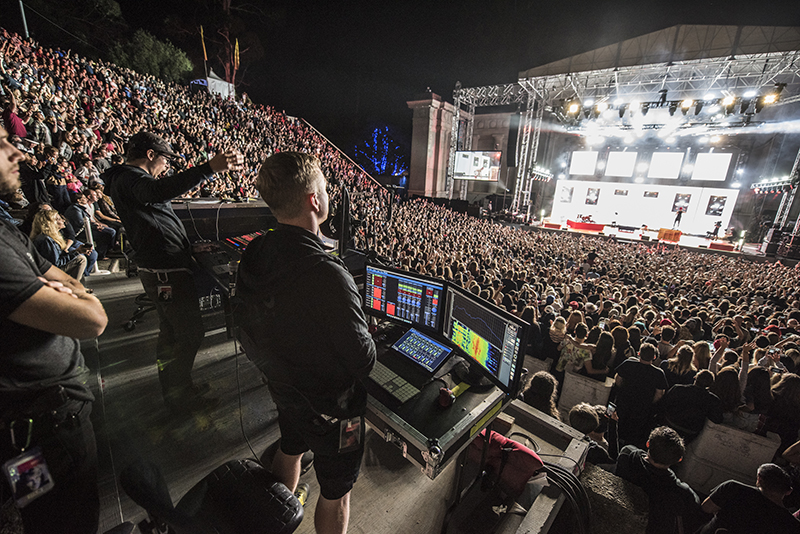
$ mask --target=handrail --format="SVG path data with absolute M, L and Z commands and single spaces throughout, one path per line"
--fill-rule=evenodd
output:
M 355 167 L 359 169 L 365 174 L 376 184 L 385 191 L 389 190 L 379 182 L 366 171 L 362 166 L 357 163 L 348 155 L 343 151 L 336 145 L 330 141 L 327 137 L 320 132 L 306 120 L 303 118 L 299 118 L 307 127 L 311 128 L 314 132 L 325 140 L 328 144 L 336 149 L 339 153 L 347 158 Z

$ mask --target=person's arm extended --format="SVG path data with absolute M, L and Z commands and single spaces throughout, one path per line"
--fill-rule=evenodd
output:
M 137 200 L 143 203 L 151 203 L 164 202 L 180 196 L 216 173 L 239 170 L 243 163 L 243 155 L 233 152 L 220 152 L 207 162 L 203 164 L 180 173 L 158 179 L 146 176 L 139 177 L 132 184 L 133 193 Z
M 99 336 L 105 329 L 108 319 L 100 301 L 92 295 L 87 293 L 82 285 L 53 265 L 40 280 L 44 283 L 35 293 L 21 304 L 8 316 L 9 320 L 29 327 L 59 335 L 82 339 Z

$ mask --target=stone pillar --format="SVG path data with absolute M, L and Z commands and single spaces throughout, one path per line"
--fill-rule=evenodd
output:
M 441 101 L 441 97 L 433 93 L 427 93 L 419 99 L 406 102 L 408 107 L 413 110 L 413 124 L 411 157 L 409 181 L 409 194 L 433 197 L 447 197 L 446 177 L 449 155 L 452 124 L 454 112 L 453 104 Z

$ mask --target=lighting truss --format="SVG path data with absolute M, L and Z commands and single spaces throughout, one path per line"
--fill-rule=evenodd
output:
M 646 104 L 649 110 L 674 106 L 676 114 L 684 114 L 679 103 L 685 99 L 716 104 L 726 96 L 735 96 L 734 110 L 740 111 L 734 119 L 721 123 L 712 121 L 706 116 L 695 114 L 694 106 L 686 112 L 683 128 L 698 127 L 708 130 L 752 127 L 762 123 L 753 120 L 754 113 L 742 113 L 742 99 L 753 101 L 744 109 L 753 109 L 756 98 L 775 91 L 778 83 L 781 87 L 780 98 L 769 106 L 787 105 L 800 101 L 800 50 L 678 61 L 667 63 L 601 69 L 576 73 L 557 74 L 523 78 L 514 83 L 467 88 L 457 84 L 454 94 L 455 112 L 451 141 L 450 166 L 447 178 L 451 199 L 453 185 L 452 170 L 457 144 L 458 127 L 463 107 L 467 107 L 466 122 L 471 134 L 475 108 L 513 104 L 526 104 L 526 110 L 521 119 L 517 148 L 518 168 L 512 206 L 513 211 L 531 210 L 529 203 L 534 174 L 530 169 L 536 166 L 543 114 L 547 110 L 573 130 L 578 130 L 578 117 L 569 117 L 562 111 L 566 102 L 594 100 L 594 106 L 602 102 L 610 109 L 619 109 L 615 101 L 622 100 L 620 116 L 614 127 L 624 129 L 628 127 L 623 119 L 631 102 Z M 644 126 L 658 129 L 660 124 Z

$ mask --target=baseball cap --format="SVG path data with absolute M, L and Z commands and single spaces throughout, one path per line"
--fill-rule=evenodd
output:
M 171 158 L 178 158 L 179 156 L 172 149 L 169 143 L 159 136 L 150 132 L 141 131 L 129 139 L 128 149 L 129 153 L 133 149 L 139 149 L 144 151 L 152 149 L 153 150 Z

